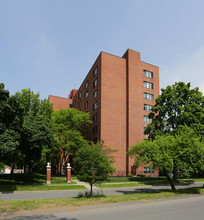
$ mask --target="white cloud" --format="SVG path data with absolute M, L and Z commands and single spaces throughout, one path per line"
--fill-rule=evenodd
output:
M 204 47 L 203 47 L 198 50 L 192 53 L 191 55 L 187 56 L 180 56 L 176 62 L 173 66 L 174 67 L 161 67 L 160 70 L 161 88 L 165 88 L 167 85 L 171 85 L 175 82 L 181 81 L 186 82 L 184 83 L 190 82 L 192 88 L 197 87 L 199 87 L 199 89 L 204 95 Z

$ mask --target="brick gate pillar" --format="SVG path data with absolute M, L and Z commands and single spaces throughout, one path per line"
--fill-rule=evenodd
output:
M 67 168 L 67 183 L 70 183 L 71 181 L 71 168 L 70 163 L 68 163 Z
M 49 162 L 48 162 L 46 167 L 47 171 L 47 184 L 50 184 L 51 183 L 50 178 L 51 180 L 51 167 Z

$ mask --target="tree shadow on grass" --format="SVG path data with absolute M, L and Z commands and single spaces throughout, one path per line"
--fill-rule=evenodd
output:
M 16 185 L 0 185 L 0 192 L 2 192 L 4 194 L 10 194 L 15 193 L 13 192 L 17 190 L 17 189 Z
M 167 192 L 171 192 L 175 194 L 185 195 L 188 194 L 201 194 L 201 188 L 197 187 L 191 187 L 193 188 L 181 189 L 174 190 L 166 189 L 157 189 L 147 188 L 143 188 L 131 190 L 117 190 L 116 192 L 122 193 L 125 194 L 137 194 L 141 193 L 154 194 L 159 194 Z
M 112 178 L 108 181 L 106 182 L 109 182 L 113 184 L 116 183 L 125 182 L 129 182 L 131 183 L 135 182 L 140 183 L 146 185 L 152 185 L 156 186 L 161 185 L 169 185 L 169 183 L 166 177 L 110 177 Z M 178 181 L 174 184 L 179 185 L 189 185 L 195 182 L 191 179 L 186 179 L 178 178 Z
M 33 173 L 29 173 L 31 174 L 4 174 L 0 175 L 0 192 L 9 193 L 7 192 L 11 193 L 17 190 L 17 186 L 19 185 L 23 186 L 30 185 L 44 185 L 42 184 L 46 183 L 46 175 Z
M 46 175 L 34 173 L 29 173 L 31 174 L 4 174 L 0 175 L 0 185 L 10 184 L 8 185 L 16 184 L 21 185 L 38 184 L 42 184 L 46 182 Z
M 128 180 L 132 182 L 133 181 L 134 181 L 145 184 L 146 185 L 169 185 L 169 183 L 167 179 L 165 178 L 167 177 L 129 177 Z M 174 183 L 177 185 L 189 185 L 195 182 L 194 180 L 190 179 L 184 179 L 186 180 L 179 178 L 177 182 Z

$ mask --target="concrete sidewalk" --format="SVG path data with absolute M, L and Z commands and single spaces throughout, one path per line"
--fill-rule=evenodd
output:
M 80 185 L 84 186 L 88 189 L 90 190 L 90 185 L 87 183 L 77 180 L 72 180 L 77 183 L 73 185 Z M 94 190 L 100 189 L 98 187 L 94 186 L 93 187 Z

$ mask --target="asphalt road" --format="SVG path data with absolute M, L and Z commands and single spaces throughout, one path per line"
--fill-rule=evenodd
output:
M 25 212 L 17 215 L 19 216 L 5 218 L 3 219 L 18 220 L 23 220 L 44 219 L 51 220 L 55 219 L 62 220 L 95 220 L 93 219 L 102 220 L 130 220 L 134 219 L 139 220 L 187 220 L 204 220 L 204 195 L 199 196 L 183 197 L 157 200 L 132 202 L 115 204 L 109 204 L 97 207 L 81 208 L 75 211 L 59 210 L 61 211 L 53 210 L 47 213 L 33 212 Z
M 0 193 L 0 200 L 19 200 L 36 199 L 40 199 L 59 198 L 67 198 L 74 197 L 78 196 L 78 194 L 85 191 L 86 190 L 64 190 L 60 191 L 46 191 L 18 192 L 8 192 Z M 153 191 L 165 189 L 170 189 L 170 186 L 142 186 L 138 187 L 131 187 L 115 188 L 94 190 L 94 192 L 102 193 L 105 195 L 120 195 L 133 193 L 137 193 Z M 202 187 L 204 183 L 196 183 L 194 184 L 178 186 L 176 187 L 177 189 L 181 188 L 196 187 Z

